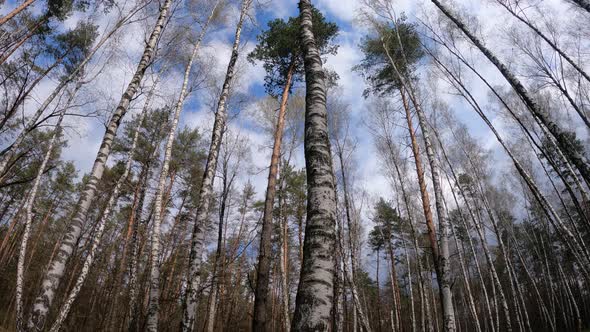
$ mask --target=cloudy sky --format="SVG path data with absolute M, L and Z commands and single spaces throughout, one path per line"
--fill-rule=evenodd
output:
M 381 166 L 367 128 L 363 123 L 366 118 L 368 101 L 362 97 L 364 83 L 361 77 L 351 69 L 363 58 L 358 46 L 362 37 L 367 33 L 366 28 L 357 21 L 359 1 L 351 0 L 314 0 L 314 4 L 332 21 L 339 25 L 340 31 L 336 41 L 340 46 L 337 55 L 329 56 L 325 66 L 336 71 L 340 77 L 339 84 L 343 100 L 349 104 L 352 111 L 354 134 L 359 142 L 357 146 L 357 186 L 366 190 L 373 199 L 379 196 L 391 198 L 390 185 L 380 171 Z M 250 180 L 255 184 L 258 194 L 263 195 L 266 184 L 266 171 L 270 157 L 269 137 L 252 121 L 252 113 L 256 111 L 255 100 L 264 96 L 264 69 L 245 61 L 246 54 L 254 47 L 256 34 L 265 27 L 268 20 L 275 18 L 287 18 L 298 14 L 297 0 L 261 0 L 256 2 L 255 22 L 249 21 L 243 37 L 239 79 L 236 86 L 251 100 L 239 106 L 244 109 L 231 121 L 231 128 L 250 140 L 253 155 L 254 173 L 243 176 L 243 181 Z M 78 109 L 79 114 L 97 110 L 108 111 L 117 103 L 131 76 L 143 49 L 143 39 L 147 31 L 152 28 L 155 16 L 127 27 L 116 39 L 117 51 L 113 53 L 103 52 L 93 63 L 93 72 L 103 68 L 103 73 L 85 89 L 84 98 L 93 102 Z M 508 66 L 514 66 L 516 54 L 505 36 L 507 31 L 518 23 L 508 17 L 503 9 L 491 1 L 455 0 L 447 3 L 470 13 L 479 23 L 477 32 Z M 90 170 L 104 132 L 104 122 L 108 119 L 104 117 L 88 119 L 76 118 L 69 119 L 69 146 L 64 153 L 64 159 L 75 161 L 82 174 Z M 201 64 L 215 75 L 220 76 L 220 85 L 229 59 L 237 14 L 235 10 L 227 14 L 226 26 L 217 27 L 208 34 L 200 54 Z M 468 125 L 473 135 L 479 139 L 482 145 L 494 151 L 494 157 L 500 165 L 508 165 L 503 154 L 495 140 L 483 124 L 458 98 L 442 87 L 441 96 L 460 120 Z M 212 111 L 210 99 L 205 92 L 195 91 L 185 106 L 181 120 L 181 126 L 199 127 L 205 132 L 212 127 Z M 564 24 L 564 29 L 571 23 L 581 19 L 565 0 L 543 0 L 541 7 L 547 19 L 554 19 Z M 404 12 L 411 21 L 417 22 L 437 12 L 429 1 L 393 1 L 398 14 Z M 178 72 L 174 72 L 161 83 L 160 103 L 170 102 L 178 92 L 181 84 L 180 66 Z M 482 73 L 494 84 L 505 84 L 497 71 L 476 52 L 470 52 L 470 56 Z M 26 105 L 27 110 L 32 110 L 42 102 L 55 85 L 55 81 L 45 81 L 35 92 L 35 98 Z M 487 88 L 477 80 L 473 79 L 468 82 L 482 105 L 486 105 L 489 95 Z M 61 29 L 73 28 L 85 14 L 76 14 L 65 21 Z M 114 21 L 112 15 L 97 15 L 102 31 Z M 492 113 L 490 117 L 503 134 L 507 128 L 502 119 Z M 11 0 L 0 8 L 0 15 L 4 15 L 17 4 Z M 297 165 L 303 166 L 303 154 L 300 148 L 294 157 Z M 143 96 L 133 102 L 131 113 L 140 109 Z M 582 137 L 586 137 L 586 132 L 577 130 Z M 583 128 L 577 126 L 574 121 L 571 125 L 574 129 Z M 536 18 L 536 11 L 526 12 Z M 435 78 L 424 76 L 422 83 L 426 80 Z

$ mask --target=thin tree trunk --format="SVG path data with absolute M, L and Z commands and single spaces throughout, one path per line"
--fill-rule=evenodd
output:
M 235 72 L 235 68 L 239 53 L 239 48 L 242 26 L 252 2 L 252 0 L 243 0 L 241 8 L 240 17 L 236 29 L 231 57 L 228 65 L 226 74 L 217 107 L 208 157 L 199 194 L 199 201 L 192 234 L 189 262 L 188 283 L 185 297 L 183 301 L 183 317 L 180 328 L 183 331 L 192 331 L 194 323 L 198 301 L 197 296 L 200 280 L 201 257 L 204 244 L 204 239 L 207 227 L 207 220 L 217 165 L 221 141 L 225 130 L 227 114 L 226 105 L 230 88 Z
M 1 18 L 0 19 L 0 26 L 1 26 L 7 22 L 15 16 L 24 10 L 29 6 L 37 0 L 27 0 L 21 4 L 5 16 Z
M 276 192 L 278 167 L 281 151 L 282 138 L 284 129 L 287 103 L 291 87 L 292 78 L 294 73 L 296 60 L 292 59 L 286 78 L 286 83 L 283 90 L 274 137 L 273 148 L 268 178 L 262 221 L 261 238 L 257 272 L 254 307 L 252 325 L 253 331 L 270 331 L 269 326 L 270 321 L 266 315 L 269 311 L 268 302 L 268 289 L 270 282 L 270 265 L 272 225 L 274 203 Z
M 590 276 L 583 259 L 580 254 L 589 260 L 588 253 L 584 243 L 580 243 L 577 239 L 565 225 L 558 214 L 540 191 L 536 183 L 515 157 L 490 121 L 480 108 L 477 102 L 456 76 L 449 71 L 440 61 L 437 61 L 442 67 L 451 79 L 452 78 L 460 87 L 460 91 L 464 96 L 474 110 L 486 124 L 490 129 L 510 158 L 513 162 L 516 169 L 531 191 L 541 207 L 548 220 L 556 230 L 576 259 L 583 274 L 586 279 L 590 281 Z
M 350 275 L 347 262 L 348 258 L 343 255 L 343 272 L 345 279 L 348 284 L 350 288 L 352 297 L 353 305 L 352 313 L 353 317 L 353 331 L 356 331 L 357 325 L 357 316 L 360 316 L 360 321 L 361 325 L 366 332 L 371 332 L 369 320 L 363 309 L 357 289 L 356 285 L 354 283 L 354 277 L 351 273 Z M 342 225 L 339 225 L 338 230 L 338 244 L 340 252 L 344 253 L 344 237 L 342 233 L 343 229 Z M 355 259 L 357 258 L 351 255 L 351 259 Z
M 527 266 L 527 265 L 523 258 L 519 248 L 516 244 L 516 240 L 514 237 L 514 233 L 510 233 L 514 242 L 517 256 L 532 286 L 536 296 L 539 302 L 543 315 L 550 327 L 552 332 L 556 330 L 553 320 L 552 320 L 548 309 L 542 297 L 536 282 Z
M 198 39 L 194 45 L 191 55 L 185 69 L 183 81 L 177 102 L 174 109 L 173 118 L 164 151 L 165 155 L 159 177 L 158 185 L 154 202 L 154 220 L 151 239 L 150 286 L 146 331 L 155 332 L 158 330 L 160 287 L 160 229 L 166 207 L 163 197 L 165 192 L 166 180 L 168 177 L 173 145 L 180 116 L 183 109 L 184 102 L 188 94 L 188 87 L 191 69 L 207 29 L 219 2 L 217 1 Z
M 420 254 L 418 240 L 416 233 L 416 229 L 414 224 L 411 212 L 409 197 L 406 188 L 405 183 L 396 158 L 394 152 L 391 140 L 391 137 L 387 137 L 387 145 L 391 156 L 391 160 L 394 166 L 397 178 L 400 185 L 400 189 L 406 211 L 411 234 L 412 235 L 414 250 L 415 250 L 418 270 L 419 284 L 419 290 L 421 301 L 421 329 L 426 331 L 426 325 L 431 326 L 431 319 L 427 299 L 427 295 L 425 292 L 425 283 L 422 264 L 420 257 Z M 432 331 L 432 328 L 428 329 Z
M 77 297 L 87 277 L 101 242 L 102 236 L 107 223 L 110 220 L 112 211 L 116 206 L 121 190 L 129 175 L 138 141 L 141 126 L 148 108 L 144 108 L 141 113 L 134 134 L 133 140 L 125 166 L 125 168 L 118 180 L 111 194 L 100 219 L 96 227 L 93 237 L 92 245 L 90 251 L 85 260 L 81 271 L 74 286 L 70 291 L 66 300 L 59 311 L 58 317 L 52 326 L 49 332 L 58 332 L 69 313 L 70 308 Z
M 157 42 L 167 19 L 172 0 L 166 0 L 162 5 L 158 19 L 147 43 L 140 61 L 136 69 L 135 73 L 110 120 L 88 180 L 78 202 L 75 215 L 67 230 L 57 255 L 51 263 L 42 285 L 41 294 L 37 297 L 33 306 L 33 311 L 28 325 L 30 329 L 42 330 L 44 326 L 46 317 L 55 295 L 56 291 L 65 272 L 66 265 L 81 235 L 88 210 L 95 196 L 97 183 L 101 180 L 104 170 L 119 124 L 126 113 L 132 98 L 134 97 L 147 68 L 151 62 L 154 56 Z M 91 57 L 107 38 L 103 39 L 84 61 L 83 64 L 87 63 Z M 44 109 L 43 105 L 38 112 L 39 117 Z M 115 29 L 106 37 L 114 33 Z M 79 66 L 75 72 L 82 67 Z M 47 100 L 44 104 L 48 104 Z
M 213 270 L 211 274 L 211 288 L 208 306 L 208 315 L 206 321 L 206 332 L 213 332 L 215 327 L 215 321 L 217 304 L 220 291 L 221 277 L 222 273 L 219 271 L 225 255 L 224 252 L 224 231 L 224 222 L 226 215 L 226 211 L 231 188 L 235 177 L 235 173 L 229 177 L 228 172 L 228 162 L 226 159 L 222 165 L 223 173 L 222 177 L 223 181 L 221 199 L 219 211 L 219 216 L 217 246 L 213 261 Z
M 288 332 L 290 328 L 290 317 L 289 304 L 290 300 L 289 283 L 289 256 L 288 243 L 289 239 L 288 228 L 288 218 L 284 209 L 285 203 L 284 194 L 278 196 L 279 214 L 278 221 L 280 225 L 280 232 L 281 236 L 279 258 L 280 256 L 280 268 L 282 296 L 282 313 L 283 331 Z M 280 189 L 280 193 L 284 193 L 284 179 L 281 179 Z M 335 322 L 338 315 L 336 310 L 334 315 L 335 329 L 337 330 L 339 325 Z M 339 294 L 341 284 L 335 285 L 336 289 L 334 293 Z M 338 295 L 336 295 L 336 301 L 339 301 Z M 340 273 L 337 270 L 336 273 Z
M 470 249 L 474 259 L 477 273 L 479 277 L 485 301 L 488 317 L 490 319 L 492 331 L 496 331 L 496 326 L 499 330 L 499 325 L 494 323 L 491 306 L 484 279 L 473 243 L 470 235 L 468 233 L 468 240 Z M 457 175 L 447 155 L 441 140 L 436 131 L 433 131 L 439 142 L 443 156 L 448 165 L 455 183 L 459 183 Z M 477 221 L 465 194 L 461 186 L 457 186 L 460 194 L 466 205 L 472 221 L 475 226 Z M 460 218 L 465 231 L 469 229 L 465 217 L 459 208 Z M 451 192 L 458 207 L 458 202 L 455 193 L 452 189 Z M 450 180 L 447 175 L 449 183 L 452 187 Z
M 573 148 L 572 143 L 565 132 L 543 112 L 529 94 L 527 90 L 511 71 L 487 48 L 483 44 L 479 39 L 468 30 L 464 23 L 453 14 L 450 9 L 445 6 L 438 0 L 431 0 L 433 4 L 440 9 L 443 14 L 457 26 L 463 33 L 488 59 L 500 72 L 513 88 L 515 92 L 519 95 L 535 119 L 550 132 L 567 158 L 578 170 L 586 182 L 590 182 L 590 167 L 587 159 Z M 576 2 L 590 11 L 590 3 L 586 0 L 573 0 Z
M 561 266 L 561 265 L 557 264 L 558 269 L 563 281 L 565 290 L 568 298 L 571 303 L 573 307 L 573 312 L 574 328 L 577 332 L 582 330 L 582 322 L 579 309 L 572 292 L 570 286 Z
M 116 309 L 118 311 L 119 292 L 123 279 L 129 248 L 130 245 L 133 246 L 133 238 L 137 231 L 138 227 L 137 223 L 140 221 L 141 213 L 145 196 L 145 187 L 147 182 L 147 178 L 149 174 L 149 164 L 143 166 L 139 174 L 129 219 L 126 236 L 124 242 L 119 266 L 115 274 L 114 281 L 115 282 L 113 294 L 114 299 L 110 306 L 110 312 L 108 315 L 110 321 L 109 329 L 115 330 L 117 319 Z M 155 93 L 158 84 L 165 69 L 163 69 L 154 82 L 146 98 L 141 115 L 145 118 L 144 113 L 148 111 Z M 140 121 L 140 126 L 142 125 Z
M 338 158 L 340 169 L 340 175 L 342 179 L 342 186 L 346 220 L 348 229 L 348 239 L 351 265 L 350 274 L 350 285 L 353 296 L 360 297 L 358 288 L 356 284 L 358 276 L 358 239 L 359 235 L 357 222 L 353 220 L 353 215 L 348 186 L 348 177 L 346 173 L 346 169 L 344 151 L 344 147 L 338 139 L 336 142 L 336 155 Z M 360 305 L 360 301 L 353 301 L 353 307 L 358 310 L 362 327 L 368 331 L 370 330 L 369 321 L 363 309 Z M 343 257 L 343 260 L 348 260 L 348 257 Z M 341 250 L 344 256 L 343 247 Z
M 377 249 L 376 262 L 375 282 L 376 288 L 376 300 L 377 322 L 377 331 L 381 331 L 382 327 L 382 316 L 381 312 L 380 293 L 380 280 L 379 276 L 380 272 L 380 252 L 379 248 Z
M 0 161 L 0 184 L 2 183 L 7 172 L 9 163 L 29 132 L 37 126 L 37 122 L 43 113 L 64 88 L 72 81 L 77 78 L 94 55 L 114 34 L 121 27 L 126 24 L 129 20 L 140 8 L 136 9 L 120 20 L 98 43 L 86 56 L 72 72 L 69 76 L 63 79 L 37 110 L 30 118 L 22 130 L 18 135 L 12 144 L 2 151 L 2 155 Z M 154 46 L 148 47 L 150 56 L 147 58 L 145 52 L 137 72 L 141 72 L 141 75 L 136 75 L 139 80 L 143 76 L 143 72 L 151 59 L 151 54 L 161 30 L 164 20 L 162 22 L 159 26 L 158 32 L 153 41 Z M 136 86 L 132 89 L 127 91 L 123 96 L 122 102 L 116 110 L 125 112 L 128 106 L 129 100 L 134 96 L 128 96 L 132 91 L 134 95 L 139 84 L 135 79 L 129 84 Z M 119 116 L 116 116 L 117 111 L 113 116 L 111 123 L 116 123 L 118 127 Z M 141 66 L 144 70 L 139 70 Z M 125 98 L 126 103 L 122 103 Z M 144 57 L 146 61 L 143 61 Z
M 23 304 L 23 298 L 24 270 L 27 246 L 33 219 L 33 212 L 34 202 L 36 198 L 42 177 L 53 152 L 56 142 L 61 132 L 61 125 L 67 109 L 81 85 L 79 83 L 71 94 L 67 102 L 64 106 L 60 113 L 46 152 L 37 173 L 35 180 L 23 209 L 26 217 L 25 222 L 25 229 L 21 241 L 17 267 L 16 290 L 16 325 L 18 331 L 24 331 Z

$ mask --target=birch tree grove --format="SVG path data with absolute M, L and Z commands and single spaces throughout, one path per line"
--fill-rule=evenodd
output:
M 181 324 L 181 330 L 186 331 L 192 330 L 195 320 L 197 301 L 197 293 L 200 286 L 200 277 L 201 259 L 207 223 L 215 175 L 219 154 L 220 144 L 226 129 L 227 111 L 227 105 L 230 92 L 230 88 L 234 77 L 239 53 L 240 41 L 243 25 L 247 17 L 252 1 L 250 0 L 243 0 L 235 33 L 233 45 L 230 59 L 216 109 L 212 133 L 212 137 L 200 190 L 196 216 L 194 220 L 194 224 L 191 239 L 187 280 L 188 284 L 186 294 L 183 300 L 183 316 Z
M 134 75 L 110 120 L 91 172 L 90 178 L 87 182 L 78 202 L 75 214 L 64 237 L 61 242 L 57 255 L 51 261 L 46 275 L 43 280 L 40 294 L 35 301 L 29 323 L 29 328 L 43 329 L 49 308 L 52 304 L 55 293 L 65 272 L 65 266 L 70 257 L 81 234 L 87 212 L 96 193 L 96 184 L 101 180 L 106 162 L 110 153 L 112 142 L 115 136 L 121 120 L 127 111 L 130 102 L 137 90 L 147 68 L 155 52 L 156 44 L 164 26 L 172 1 L 170 0 L 164 3 L 160 11 L 159 17 L 147 43 L 144 52 Z
M 347 1 L 159 0 L 0 0 L 0 331 L 262 331 L 413 332 L 588 331 L 590 326 L 590 58 L 587 0 L 406 1 L 376 0 Z

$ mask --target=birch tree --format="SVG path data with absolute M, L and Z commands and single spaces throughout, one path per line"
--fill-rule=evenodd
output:
M 266 314 L 269 310 L 268 301 L 268 287 L 270 283 L 270 262 L 272 223 L 274 202 L 276 193 L 278 166 L 281 153 L 281 148 L 288 100 L 293 82 L 301 81 L 302 67 L 300 44 L 298 36 L 299 18 L 290 18 L 287 23 L 280 19 L 269 22 L 269 29 L 258 37 L 259 43 L 254 51 L 249 55 L 249 59 L 263 61 L 266 72 L 265 83 L 267 93 L 274 95 L 276 90 L 282 89 L 274 134 L 273 147 L 267 185 L 261 235 L 261 241 L 256 281 L 256 289 L 254 309 L 253 330 L 261 331 L 270 330 Z M 330 43 L 337 33 L 338 29 L 335 24 L 327 22 L 323 15 L 314 8 L 311 15 L 314 22 L 314 31 L 317 42 L 317 46 L 321 55 L 336 53 L 336 47 Z
M 173 0 L 166 0 L 160 10 L 159 16 L 149 38 L 133 77 L 122 96 L 118 106 L 112 115 L 93 166 L 90 177 L 80 197 L 75 214 L 61 243 L 59 251 L 50 263 L 41 287 L 40 295 L 36 298 L 28 325 L 29 329 L 41 330 L 44 326 L 49 309 L 53 302 L 56 291 L 65 272 L 66 265 L 82 232 L 89 207 L 96 193 L 96 185 L 101 180 L 107 160 L 111 150 L 111 146 L 121 120 L 127 112 L 131 100 L 137 91 L 147 68 L 153 59 L 157 42 L 162 31 Z M 85 60 L 89 60 L 91 56 L 87 56 Z M 103 38 L 102 42 L 107 41 Z M 91 53 L 95 52 L 97 47 Z
M 236 66 L 239 54 L 240 38 L 244 22 L 253 0 L 244 0 L 241 5 L 240 14 L 236 28 L 231 54 L 220 96 L 217 105 L 210 146 L 199 195 L 199 202 L 192 232 L 189 259 L 188 284 L 185 298 L 183 300 L 183 317 L 180 330 L 189 331 L 193 329 L 198 301 L 197 296 L 200 280 L 200 269 L 205 232 L 207 225 L 207 219 L 212 196 L 213 184 L 217 167 L 220 146 L 226 126 L 227 114 L 227 100 L 229 96 L 230 88 L 235 74 Z
M 310 0 L 301 0 L 299 4 L 301 31 L 301 42 L 304 62 L 306 85 L 305 155 L 306 163 L 308 196 L 307 219 L 304 243 L 303 259 L 292 327 L 294 331 L 314 331 L 328 330 L 330 325 L 330 315 L 334 305 L 333 290 L 333 281 L 335 268 L 334 255 L 335 246 L 336 196 L 331 152 L 330 147 L 326 106 L 326 74 L 323 68 L 320 54 L 313 31 L 312 8 Z

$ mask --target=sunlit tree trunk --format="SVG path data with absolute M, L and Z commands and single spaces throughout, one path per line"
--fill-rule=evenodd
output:
M 0 26 L 1 26 L 27 8 L 37 0 L 26 0 L 5 16 L 1 18 L 0 19 Z
M 295 68 L 296 60 L 292 60 L 286 79 L 286 83 L 283 89 L 274 136 L 274 141 L 267 184 L 262 223 L 260 249 L 258 258 L 258 262 L 252 327 L 254 331 L 269 331 L 269 327 L 270 319 L 266 318 L 269 311 L 268 302 L 268 289 L 270 282 L 270 266 L 272 225 L 273 215 L 273 209 L 276 192 L 278 167 L 281 151 L 281 145 L 285 122 L 287 103 L 291 87 L 291 83 Z

